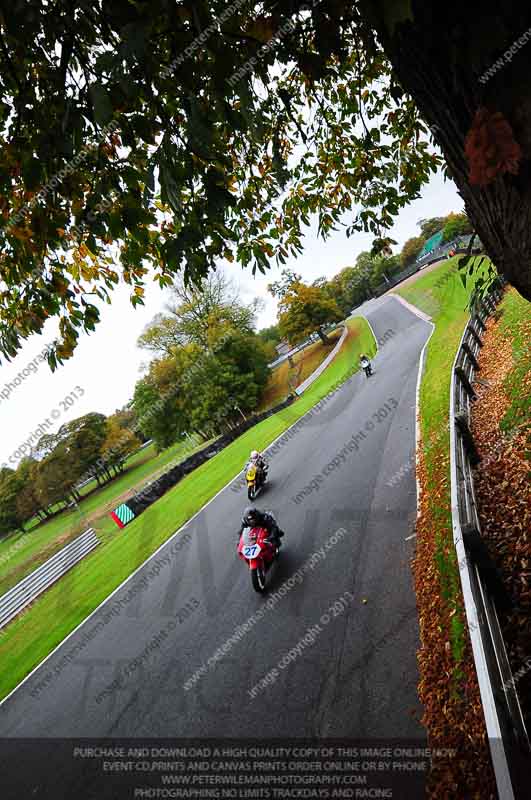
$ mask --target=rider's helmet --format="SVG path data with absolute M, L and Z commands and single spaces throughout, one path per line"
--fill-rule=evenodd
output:
M 260 453 L 256 450 L 252 450 L 250 456 L 251 461 L 256 461 L 259 457 Z
M 252 527 L 256 526 L 259 523 L 260 513 L 255 506 L 249 506 L 244 509 L 242 519 L 242 523 L 247 526 Z

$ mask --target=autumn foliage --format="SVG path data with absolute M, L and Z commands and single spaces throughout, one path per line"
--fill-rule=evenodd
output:
M 476 386 L 478 400 L 474 406 L 472 419 L 474 436 L 482 459 L 476 474 L 475 487 L 482 532 L 492 557 L 500 571 L 505 587 L 515 606 L 500 620 L 513 675 L 524 668 L 516 686 L 524 716 L 528 721 L 531 717 L 531 671 L 524 667 L 531 653 L 531 627 L 529 623 L 531 608 L 531 492 L 530 470 L 531 450 L 531 415 L 524 412 L 503 435 L 499 427 L 511 403 L 507 390 L 506 378 L 513 365 L 512 338 L 502 331 L 500 323 L 490 319 L 480 356 L 481 378 L 483 383 Z M 521 399 L 527 399 L 527 410 L 531 401 L 531 354 L 518 381 L 518 393 Z M 531 335 L 531 321 L 523 324 L 522 334 L 524 341 L 529 342 Z
M 445 510 L 448 506 L 449 458 L 447 436 L 438 436 L 429 443 L 434 468 L 427 470 L 424 445 L 418 449 L 417 474 L 421 488 L 417 526 L 417 545 L 413 568 L 418 609 L 421 645 L 418 655 L 420 677 L 419 697 L 425 709 L 422 721 L 427 730 L 429 747 L 455 751 L 455 755 L 444 755 L 434 759 L 427 783 L 426 797 L 431 798 L 474 798 L 492 800 L 496 797 L 494 775 L 491 764 L 479 689 L 462 604 L 456 605 L 452 598 L 460 595 L 460 590 L 449 591 L 458 572 L 451 529 L 447 524 Z M 465 632 L 464 645 L 457 668 L 451 640 L 451 632 L 454 618 Z M 441 563 L 449 568 L 441 570 Z
M 316 331 L 324 342 L 328 341 L 323 329 L 327 324 L 341 319 L 341 311 L 335 300 L 328 296 L 325 288 L 316 286 L 308 286 L 299 281 L 293 283 L 282 299 L 279 305 L 279 329 L 289 342 L 295 344 Z

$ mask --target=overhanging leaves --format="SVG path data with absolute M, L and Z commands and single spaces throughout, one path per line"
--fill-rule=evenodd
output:
M 4 120 L 1 136 L 0 196 L 6 199 L 0 215 L 0 273 L 9 289 L 23 281 L 23 293 L 0 292 L 0 350 L 9 356 L 52 315 L 66 319 L 58 359 L 69 357 L 82 329 L 92 330 L 97 320 L 81 304 L 86 295 L 106 299 L 112 286 L 105 267 L 110 245 L 117 244 L 125 281 L 140 287 L 150 264 L 163 284 L 181 270 L 189 281 L 201 278 L 224 256 L 260 272 L 302 251 L 303 228 L 317 215 L 320 236 L 326 237 L 346 221 L 347 231 L 366 230 L 383 240 L 397 213 L 414 197 L 436 167 L 438 161 L 418 135 L 420 120 L 412 100 L 391 86 L 389 65 L 372 41 L 356 5 L 324 1 L 309 14 L 297 11 L 298 4 L 279 4 L 271 13 L 256 15 L 254 2 L 239 7 L 238 13 L 225 18 L 226 0 L 208 0 L 200 6 L 180 6 L 175 16 L 164 0 L 131 4 L 106 4 L 95 13 L 90 4 L 78 6 L 68 15 L 60 3 L 43 16 L 37 0 L 9 9 L 0 61 L 0 119 Z M 45 272 L 52 266 L 70 289 L 62 293 L 47 290 Z M 401 143 L 401 174 L 397 185 L 396 150 Z M 84 269 L 78 270 L 77 255 L 85 245 Z M 140 302 L 136 290 L 131 302 Z

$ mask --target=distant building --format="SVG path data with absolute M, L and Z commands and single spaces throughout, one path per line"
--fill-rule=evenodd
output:
M 438 248 L 442 243 L 443 234 L 443 230 L 440 230 L 428 239 L 424 244 L 421 250 L 418 255 L 418 260 L 422 259 L 425 256 L 432 251 Z

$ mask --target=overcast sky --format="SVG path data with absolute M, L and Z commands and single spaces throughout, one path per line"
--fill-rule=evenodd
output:
M 1 422 L 0 463 L 15 466 L 19 459 L 12 454 L 44 423 L 47 432 L 56 431 L 63 423 L 92 411 L 108 414 L 123 406 L 132 396 L 142 362 L 149 360 L 149 354 L 136 348 L 137 338 L 154 315 L 163 309 L 167 295 L 154 284 L 146 286 L 145 305 L 134 309 L 129 302 L 130 289 L 122 284 L 113 294 L 112 304 L 103 308 L 101 321 L 94 334 L 82 334 L 75 355 L 53 374 L 46 363 L 41 363 L 36 372 L 31 372 L 11 390 L 7 399 L 5 387 L 17 377 L 54 337 L 56 323 L 52 320 L 45 326 L 44 333 L 27 341 L 15 360 L 0 365 L 0 418 Z M 337 232 L 325 242 L 317 238 L 314 227 L 306 236 L 304 253 L 297 259 L 289 259 L 286 266 L 302 274 L 304 282 L 310 282 L 321 276 L 331 277 L 346 266 L 352 266 L 359 252 L 369 249 L 373 238 L 372 234 L 356 234 L 347 239 L 343 230 Z M 417 221 L 423 218 L 438 216 L 462 209 L 463 203 L 452 181 L 445 181 L 439 172 L 423 190 L 421 198 L 403 209 L 389 235 L 399 243 L 393 250 L 397 253 L 407 239 L 418 234 Z M 243 300 L 249 301 L 258 295 L 265 300 L 265 308 L 258 318 L 259 329 L 276 322 L 276 302 L 267 292 L 266 285 L 280 276 L 281 268 L 272 268 L 268 275 L 253 277 L 250 271 L 228 262 L 222 268 L 240 287 Z M 72 400 L 64 400 L 73 393 Z

